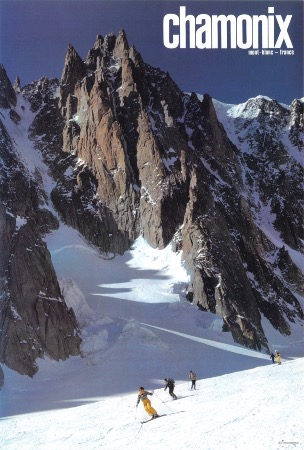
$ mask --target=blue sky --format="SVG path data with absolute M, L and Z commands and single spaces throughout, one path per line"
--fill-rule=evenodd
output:
M 292 99 L 303 97 L 303 1 L 260 0 L 253 1 L 184 1 L 164 0 L 160 1 L 94 0 L 0 0 L 0 62 L 4 65 L 11 80 L 20 77 L 22 86 L 43 76 L 61 78 L 66 50 L 70 42 L 83 59 L 87 56 L 88 51 L 93 45 L 97 34 L 105 35 L 110 32 L 117 34 L 121 28 L 125 28 L 130 46 L 134 44 L 146 62 L 169 73 L 181 89 L 187 92 L 208 93 L 213 97 L 227 103 L 240 103 L 257 95 L 266 95 L 284 103 L 290 104 Z M 196 16 L 200 14 L 218 15 L 267 14 L 267 8 L 271 6 L 275 8 L 275 13 L 284 17 L 289 13 L 293 16 L 288 31 L 294 47 L 295 56 L 249 56 L 247 50 L 234 50 L 168 49 L 164 47 L 162 26 L 164 14 L 171 13 L 178 14 L 180 5 L 187 6 L 187 13 Z

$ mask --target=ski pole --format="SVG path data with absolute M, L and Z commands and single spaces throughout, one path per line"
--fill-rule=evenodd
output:
M 168 408 L 170 412 L 172 412 L 171 408 L 157 395 L 154 391 L 154 396 L 155 394 L 157 398 Z

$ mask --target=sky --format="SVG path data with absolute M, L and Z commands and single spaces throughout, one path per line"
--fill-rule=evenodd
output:
M 178 2 L 171 0 L 156 1 L 96 0 L 0 0 L 0 61 L 4 66 L 12 83 L 18 75 L 22 86 L 43 76 L 61 78 L 67 46 L 70 42 L 83 59 L 93 45 L 97 34 L 105 35 L 111 32 L 117 35 L 120 29 L 125 28 L 130 46 L 134 45 L 141 54 L 145 62 L 168 72 L 184 92 L 208 93 L 214 98 L 223 102 L 238 104 L 258 95 L 264 95 L 289 105 L 293 99 L 303 97 L 303 1 L 297 1 L 195 1 Z M 275 15 L 293 15 L 287 31 L 294 46 L 294 55 L 252 56 L 248 54 L 248 50 L 234 49 L 168 49 L 163 44 L 163 19 L 166 14 L 179 14 L 179 6 L 186 6 L 188 14 L 226 15 L 230 14 L 267 15 L 267 7 L 275 7 Z

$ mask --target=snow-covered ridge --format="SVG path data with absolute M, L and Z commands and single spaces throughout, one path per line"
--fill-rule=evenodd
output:
M 280 102 L 270 98 L 270 97 L 263 95 L 259 95 L 248 99 L 244 102 L 239 104 L 231 104 L 223 102 L 213 98 L 214 99 L 212 99 L 217 112 L 220 108 L 227 111 L 232 110 L 231 114 L 229 115 L 232 117 L 238 117 L 237 112 L 241 112 L 245 106 L 249 103 L 250 104 L 256 103 L 257 104 L 262 101 L 264 100 L 270 102 L 276 102 L 285 109 L 290 110 L 290 105 Z M 201 101 L 203 100 L 204 96 L 200 94 L 196 94 L 198 99 Z M 302 103 L 304 102 L 304 97 L 296 99 Z
M 31 177 L 37 181 L 37 171 L 40 173 L 44 190 L 49 194 L 55 185 L 54 180 L 49 176 L 48 171 L 49 171 L 47 165 L 43 162 L 41 154 L 35 149 L 34 144 L 35 143 L 28 138 L 29 129 L 34 119 L 35 115 L 31 110 L 30 102 L 20 93 L 17 96 L 17 104 L 14 109 L 20 118 L 20 122 L 16 123 L 12 121 L 9 114 L 9 110 L 2 110 L 3 119 L 3 123 L 8 133 L 11 137 L 13 141 L 15 151 L 28 174 Z
M 282 115 L 282 110 L 276 109 L 283 107 L 286 111 L 287 117 L 290 113 L 290 107 L 282 104 L 275 104 L 268 113 L 263 113 L 263 109 L 267 103 L 274 101 L 268 97 L 259 95 L 239 105 L 226 104 L 214 99 L 213 102 L 219 120 L 224 127 L 230 140 L 234 143 L 243 155 L 250 157 L 261 149 L 257 144 L 255 138 L 256 133 L 261 133 L 266 140 L 267 135 L 273 136 L 273 140 L 277 142 L 277 148 L 283 148 L 286 155 L 285 164 L 277 167 L 272 168 L 274 172 L 281 170 L 287 174 L 291 173 L 292 167 L 296 162 L 303 167 L 303 152 L 293 145 L 289 137 L 290 128 L 287 122 Z M 271 201 L 260 200 L 262 196 L 258 189 L 258 185 L 253 189 L 247 186 L 247 178 L 246 174 L 253 175 L 251 171 L 242 158 L 241 160 L 245 189 L 244 193 L 250 205 L 254 205 L 252 211 L 256 218 L 256 223 L 259 227 L 276 247 L 280 248 L 285 245 L 292 259 L 299 269 L 303 270 L 303 255 L 283 242 L 274 224 L 276 219 L 276 214 L 272 212 Z M 267 117 L 259 127 L 258 117 L 261 113 Z M 276 115 L 280 125 L 276 125 L 273 121 Z M 267 152 L 267 145 L 262 151 Z M 271 164 L 270 157 L 267 164 Z M 258 155 L 256 159 L 261 159 Z
M 244 103 L 237 105 L 226 104 L 214 99 L 213 103 L 219 120 L 223 125 L 230 140 L 239 148 L 241 152 L 251 153 L 255 142 L 253 134 L 260 130 L 261 134 L 263 132 L 265 139 L 267 135 L 273 135 L 273 139 L 277 141 L 278 146 L 283 145 L 288 155 L 303 167 L 303 152 L 292 143 L 289 136 L 290 130 L 290 126 L 287 119 L 290 114 L 290 106 L 274 103 L 267 113 L 263 113 L 263 109 L 268 102 L 274 101 L 264 96 L 258 96 L 258 97 L 250 99 Z M 262 126 L 258 121 L 261 114 L 265 116 Z
M 213 100 L 214 105 L 216 109 L 217 113 L 223 114 L 224 111 L 228 117 L 234 118 L 253 119 L 257 117 L 261 111 L 261 105 L 265 102 L 272 102 L 273 100 L 266 96 L 261 95 L 249 99 L 245 102 L 237 105 L 231 104 L 227 104 L 214 99 Z M 285 109 L 289 110 L 290 108 L 289 106 L 281 103 L 277 103 Z M 201 97 L 197 94 L 198 98 Z

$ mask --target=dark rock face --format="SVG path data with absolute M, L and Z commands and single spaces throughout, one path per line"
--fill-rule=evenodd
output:
M 58 79 L 48 79 L 44 77 L 39 80 L 31 83 L 27 85 L 22 89 L 22 93 L 23 97 L 27 99 L 31 103 L 31 111 L 36 112 L 45 105 L 49 105 L 52 101 L 58 87 Z M 17 87 L 16 92 L 18 92 L 21 88 Z
M 4 108 L 6 109 L 10 107 L 11 105 L 14 106 L 16 105 L 16 94 L 7 75 L 6 71 L 2 64 L 0 64 L 0 108 Z
M 23 88 L 20 93 L 29 100 L 36 115 L 31 126 L 30 135 L 37 149 L 41 151 L 56 184 L 51 194 L 52 201 L 64 221 L 81 232 L 86 238 L 107 254 L 122 254 L 141 233 L 151 246 L 162 248 L 172 242 L 177 250 L 181 250 L 191 276 L 187 298 L 201 309 L 213 312 L 224 318 L 225 329 L 230 331 L 237 342 L 255 349 L 267 348 L 267 340 L 262 325 L 262 317 L 266 317 L 273 326 L 287 336 L 290 332 L 290 322 L 303 321 L 303 312 L 296 296 L 303 293 L 303 276 L 291 256 L 291 250 L 302 251 L 303 232 L 301 206 L 303 173 L 299 162 L 303 136 L 303 104 L 295 99 L 289 110 L 276 102 L 262 97 L 251 99 L 224 116 L 218 102 L 212 100 L 209 95 L 183 94 L 168 74 L 145 64 L 135 47 L 129 47 L 126 34 L 122 31 L 117 35 L 98 36 L 85 61 L 81 60 L 75 49 L 69 44 L 61 80 L 40 80 Z M 9 240 L 22 261 L 22 270 L 29 265 L 27 257 L 31 256 L 39 276 L 33 278 L 37 295 L 30 300 L 31 312 L 29 319 L 36 324 L 34 311 L 64 307 L 61 301 L 46 304 L 45 297 L 60 299 L 52 267 L 38 269 L 43 257 L 49 265 L 50 259 L 41 242 L 29 256 L 26 249 L 34 246 L 30 231 L 23 235 L 22 231 Z M 56 219 L 36 207 L 35 220 L 39 229 L 54 227 Z M 60 355 L 77 352 L 77 342 L 70 339 L 65 349 L 51 337 L 52 345 L 48 351 Z M 61 324 L 55 310 L 51 328 L 70 332 L 75 324 Z M 3 226 L 4 235 L 13 235 L 15 221 L 9 216 Z M 274 240 L 265 229 L 263 220 L 266 214 L 278 238 Z M 24 200 L 17 197 L 14 201 L 17 216 L 26 217 L 22 207 Z M 52 333 L 45 323 L 39 341 L 45 341 Z M 26 283 L 8 291 L 28 295 Z M 13 257 L 10 268 L 18 275 L 21 269 Z M 12 248 L 5 242 L 3 251 L 9 256 Z M 11 119 L 18 124 L 18 117 L 12 113 Z M 284 248 L 276 242 L 284 242 Z
M 0 361 L 12 369 L 22 374 L 33 376 L 38 369 L 36 359 L 45 355 L 57 360 L 64 360 L 70 356 L 79 354 L 80 339 L 78 335 L 78 326 L 73 311 L 67 307 L 62 296 L 48 250 L 42 239 L 43 234 L 58 226 L 58 221 L 45 206 L 45 196 L 41 184 L 41 176 L 37 171 L 31 174 L 19 159 L 18 153 L 4 125 L 9 119 L 18 125 L 19 121 L 14 120 L 17 113 L 12 114 L 12 108 L 5 121 L 0 121 L 0 153 L 1 157 L 0 174 L 1 185 L 0 194 L 0 276 L 1 292 L 0 315 Z M 6 102 L 9 108 L 16 106 L 16 99 L 9 97 Z
M 2 369 L 0 365 L 0 391 L 3 386 L 4 384 L 4 374 Z
M 304 141 L 303 142 L 304 116 L 304 106 L 302 102 L 296 99 L 291 103 L 290 110 L 290 127 L 289 138 L 291 143 L 297 148 L 299 152 L 303 149 Z

